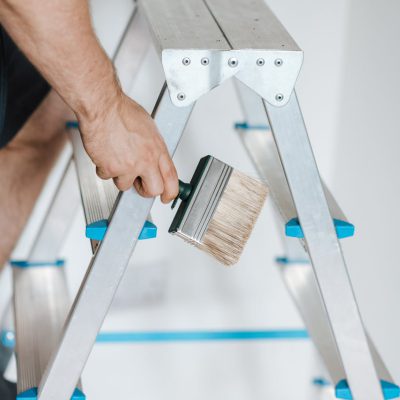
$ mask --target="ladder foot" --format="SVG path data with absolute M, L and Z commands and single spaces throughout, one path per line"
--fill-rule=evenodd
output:
M 37 400 L 38 398 L 38 393 L 37 388 L 32 388 L 17 395 L 17 400 Z M 80 390 L 76 388 L 71 398 L 71 400 L 85 400 L 86 398 L 85 394 Z
M 104 237 L 108 227 L 108 220 L 100 220 L 86 226 L 86 237 L 90 239 L 95 240 L 101 241 Z M 157 226 L 150 221 L 146 221 L 140 234 L 138 239 L 141 240 L 156 238 L 157 234 Z
M 355 229 L 354 225 L 346 221 L 341 220 L 337 219 L 333 219 L 338 239 L 341 239 L 354 236 Z M 298 218 L 293 218 L 287 222 L 285 228 L 285 234 L 289 237 L 304 238 L 304 234 L 299 221 Z
M 396 384 L 382 380 L 381 379 L 381 384 L 384 397 L 385 400 L 394 399 L 400 397 L 400 388 Z M 352 400 L 352 395 L 350 389 L 346 380 L 342 380 L 336 385 L 335 392 L 337 398 L 339 399 Z

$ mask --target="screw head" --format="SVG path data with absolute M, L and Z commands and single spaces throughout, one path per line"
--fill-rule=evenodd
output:
M 182 64 L 186 66 L 190 65 L 191 61 L 190 58 L 186 57 L 182 59 Z
M 258 60 L 257 58 L 256 64 L 259 66 L 263 66 L 265 64 L 265 60 L 263 58 L 259 58 Z
M 233 68 L 236 67 L 237 67 L 237 66 L 239 62 L 240 61 L 236 60 L 238 59 L 233 57 L 228 60 L 228 65 Z
M 177 94 L 177 99 L 181 101 L 185 100 L 186 96 L 185 93 L 182 92 Z
M 280 93 L 278 93 L 275 97 L 275 99 L 279 102 L 280 102 L 284 99 L 284 95 Z
M 275 65 L 279 67 L 283 65 L 283 60 L 279 58 L 277 58 L 274 63 L 275 63 Z
M 201 64 L 205 66 L 209 64 L 209 59 L 207 57 L 203 57 L 201 60 Z

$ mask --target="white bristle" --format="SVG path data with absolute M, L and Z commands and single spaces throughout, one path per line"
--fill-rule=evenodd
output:
M 250 235 L 263 206 L 268 192 L 266 185 L 260 181 L 249 177 L 239 171 L 233 170 L 229 180 L 213 216 L 204 235 L 201 243 L 193 243 L 198 248 L 208 253 L 225 265 L 231 265 L 237 262 Z

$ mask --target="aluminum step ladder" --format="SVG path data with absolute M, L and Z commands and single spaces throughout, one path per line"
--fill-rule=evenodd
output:
M 348 222 L 329 191 L 320 179 L 294 88 L 303 61 L 303 53 L 279 21 L 262 0 L 141 0 L 138 4 L 123 36 L 114 60 L 123 88 L 128 92 L 139 70 L 150 67 L 143 62 L 152 37 L 163 67 L 166 83 L 162 88 L 152 114 L 172 156 L 175 151 L 197 99 L 229 78 L 235 78 L 247 121 L 237 126 L 244 143 L 260 174 L 270 185 L 273 200 L 285 226 L 286 235 L 297 238 L 287 239 L 287 256 L 279 260 L 283 277 L 327 368 L 337 398 L 361 400 L 379 400 L 399 397 L 399 388 L 393 381 L 364 329 L 338 239 L 354 235 L 354 226 Z M 58 259 L 59 244 L 49 252 L 43 245 L 44 236 L 54 240 L 50 226 L 58 217 L 48 217 L 28 260 L 14 266 L 15 311 L 20 397 L 43 400 L 63 400 L 83 398 L 78 381 L 138 240 L 155 234 L 156 229 L 148 217 L 154 200 L 140 197 L 134 189 L 119 194 L 110 183 L 98 180 L 92 164 L 84 153 L 76 122 L 69 125 L 87 225 L 86 234 L 92 242 L 93 256 L 77 295 L 67 315 L 68 304 L 62 264 Z M 23 318 L 30 295 L 38 315 L 52 316 L 51 321 L 42 327 L 35 327 L 29 317 Z M 58 210 L 71 212 L 69 205 L 57 206 L 71 196 L 56 196 L 47 216 Z M 42 328 L 51 338 L 48 344 L 38 349 L 37 338 L 43 335 Z M 52 282 L 37 294 L 35 280 Z M 54 292 L 54 288 L 64 294 L 62 302 Z M 63 220 L 66 227 L 71 217 L 64 215 Z M 66 190 L 62 182 L 59 193 Z

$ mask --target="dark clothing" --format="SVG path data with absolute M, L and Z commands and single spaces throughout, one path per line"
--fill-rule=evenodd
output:
M 50 86 L 35 68 L 17 47 L 4 29 L 0 25 L 0 149 L 8 144 L 18 132 L 41 102 L 50 90 Z
M 0 399 L 3 400 L 15 400 L 17 395 L 17 390 L 16 385 L 17 384 L 6 381 L 3 377 L 0 376 Z

